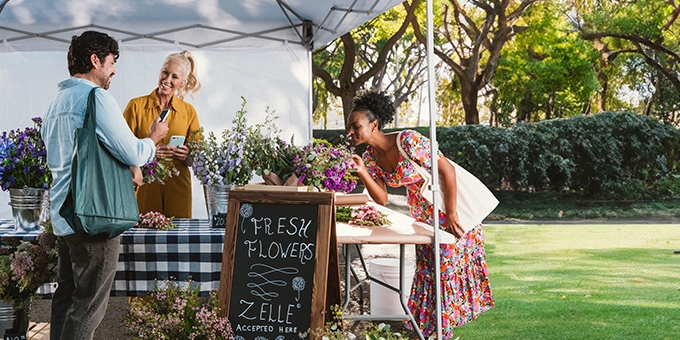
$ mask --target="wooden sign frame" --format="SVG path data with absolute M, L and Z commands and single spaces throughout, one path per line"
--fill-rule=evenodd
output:
M 220 316 L 228 317 L 231 301 L 231 293 L 234 277 L 234 268 L 239 214 L 241 203 L 311 205 L 318 205 L 318 226 L 315 247 L 314 281 L 312 289 L 312 300 L 309 339 L 314 339 L 314 331 L 323 329 L 326 316 L 326 293 L 328 281 L 329 258 L 332 250 L 332 245 L 338 245 L 335 241 L 331 243 L 332 228 L 334 220 L 334 196 L 332 192 L 293 192 L 236 190 L 230 192 L 227 211 L 220 283 L 218 294 L 219 304 L 222 309 Z M 330 263 L 337 266 L 336 260 Z M 308 330 L 298 330 L 303 333 Z M 334 253 L 337 257 L 337 248 Z

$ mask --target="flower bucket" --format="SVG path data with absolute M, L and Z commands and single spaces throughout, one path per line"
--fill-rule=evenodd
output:
M 22 334 L 26 339 L 26 334 L 28 330 L 30 310 L 28 308 L 18 310 L 14 308 L 13 304 L 6 303 L 0 299 L 0 334 L 4 340 L 7 336 L 11 339 L 21 339 Z
M 36 188 L 32 188 L 14 189 L 10 188 L 9 190 L 13 216 L 15 224 L 15 229 L 27 232 L 42 230 L 41 223 L 49 218 L 48 214 L 49 208 L 45 203 L 49 202 L 49 194 L 48 190 Z
M 371 315 L 399 315 L 405 313 L 399 298 L 399 294 L 396 292 L 383 286 L 372 280 L 370 283 L 370 309 Z M 393 258 L 376 258 L 369 261 L 371 277 L 372 276 L 395 288 L 399 288 L 399 280 L 400 276 L 399 259 Z M 405 261 L 405 272 L 402 278 L 403 295 L 402 293 L 403 304 L 407 304 L 416 264 L 410 261 Z
M 238 190 L 240 187 L 233 185 L 214 185 L 210 186 L 203 186 L 208 217 L 213 227 L 224 227 L 226 222 L 226 217 L 228 204 L 229 194 L 232 190 Z

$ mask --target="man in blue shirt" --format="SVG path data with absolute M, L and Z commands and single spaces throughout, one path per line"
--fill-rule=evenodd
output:
M 109 88 L 111 79 L 115 74 L 115 63 L 119 55 L 118 44 L 114 39 L 104 33 L 89 31 L 73 37 L 68 52 L 68 67 L 71 78 L 58 83 L 59 92 L 50 105 L 44 118 L 42 134 L 47 150 L 47 160 L 55 182 L 50 191 L 51 204 L 51 218 L 55 234 L 58 238 L 58 287 L 52 300 L 50 339 L 92 339 L 95 330 L 105 316 L 110 290 L 114 279 L 119 254 L 120 238 L 107 239 L 107 235 L 95 236 L 78 236 L 59 213 L 70 187 L 74 137 L 75 130 L 83 126 L 88 94 L 93 87 Z M 108 91 L 98 90 L 96 94 L 97 119 L 96 124 L 97 136 L 111 154 L 121 162 L 130 166 L 137 167 L 151 161 L 155 153 L 155 144 L 167 135 L 168 125 L 156 119 L 147 138 L 139 139 L 133 135 L 122 115 L 120 107 Z

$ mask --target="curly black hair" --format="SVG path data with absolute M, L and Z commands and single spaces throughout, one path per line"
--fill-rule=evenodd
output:
M 90 60 L 90 55 L 95 54 L 103 64 L 106 56 L 113 54 L 116 61 L 119 56 L 119 51 L 118 44 L 115 39 L 104 33 L 93 31 L 86 31 L 79 36 L 73 35 L 67 56 L 68 64 L 68 69 L 71 76 L 78 74 L 84 74 L 89 72 L 93 66 Z
M 372 122 L 377 120 L 379 129 L 382 129 L 386 125 L 393 122 L 396 111 L 394 104 L 390 97 L 383 91 L 370 91 L 362 94 L 354 99 L 354 105 L 352 111 L 364 112 L 369 121 Z

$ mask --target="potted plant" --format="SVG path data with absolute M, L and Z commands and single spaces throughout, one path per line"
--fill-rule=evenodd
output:
M 124 319 L 125 328 L 134 334 L 134 339 L 171 339 L 220 340 L 233 339 L 234 335 L 230 324 L 227 318 L 219 316 L 220 309 L 216 290 L 212 291 L 209 297 L 203 298 L 199 296 L 199 286 L 191 280 L 179 282 L 167 279 L 157 283 L 154 289 L 147 298 L 132 300 L 128 306 Z
M 276 119 L 275 112 L 266 107 L 266 114 L 265 123 L 261 125 L 257 125 L 254 130 L 255 137 L 252 158 L 253 167 L 257 175 L 261 176 L 266 184 L 271 185 L 298 185 L 298 181 L 295 175 L 295 169 L 291 161 L 295 157 L 301 154 L 301 149 L 295 145 L 293 136 L 289 142 L 285 141 L 279 136 L 280 130 L 275 123 Z
M 32 119 L 34 126 L 2 133 L 0 137 L 0 186 L 2 190 L 10 192 L 10 200 L 15 221 L 15 227 L 26 231 L 39 230 L 40 223 L 48 218 L 44 208 L 48 208 L 49 204 L 43 204 L 45 200 L 49 201 L 47 192 L 52 182 L 52 176 L 47 164 L 47 152 L 41 134 L 42 120 L 39 116 Z
M 32 300 L 38 296 L 37 291 L 44 283 L 50 282 L 55 278 L 57 269 L 57 255 L 56 238 L 52 231 L 51 224 L 49 220 L 43 224 L 45 230 L 33 240 L 22 240 L 10 237 L 0 238 L 0 299 L 7 305 L 12 307 L 14 315 L 10 319 L 14 321 L 13 333 L 25 333 L 28 326 L 29 308 Z
M 253 146 L 253 129 L 247 125 L 245 105 L 247 101 L 242 97 L 243 102 L 241 108 L 237 113 L 232 123 L 232 128 L 223 131 L 220 140 L 210 131 L 206 137 L 203 127 L 191 133 L 187 144 L 191 150 L 190 154 L 193 160 L 192 170 L 197 179 L 203 184 L 209 218 L 219 215 L 226 215 L 229 192 L 238 188 L 249 182 L 253 176 L 253 170 L 250 158 Z
M 292 162 L 295 167 L 300 183 L 322 190 L 327 190 L 337 192 L 350 193 L 356 186 L 358 177 L 353 174 L 354 166 L 350 149 L 344 146 L 335 147 L 324 141 L 316 141 L 307 145 L 302 148 L 302 155 L 293 159 Z
M 354 164 L 351 159 L 353 150 L 346 145 L 336 147 L 323 140 L 315 140 L 311 143 L 301 147 L 294 144 L 293 137 L 288 143 L 279 136 L 280 132 L 275 123 L 274 111 L 267 109 L 265 123 L 254 130 L 255 138 L 252 161 L 256 172 L 264 178 L 265 184 L 276 185 L 301 185 L 320 190 L 325 190 L 348 193 L 356 187 L 358 177 L 353 174 Z
M 242 108 L 237 112 L 232 124 L 232 129 L 223 130 L 220 141 L 212 131 L 205 136 L 203 127 L 192 133 L 187 144 L 191 150 L 191 156 L 193 160 L 192 169 L 198 180 L 205 186 L 241 186 L 249 182 L 253 175 L 253 170 L 250 157 L 253 147 L 253 129 L 247 125 L 245 105 L 247 101 L 242 97 Z

